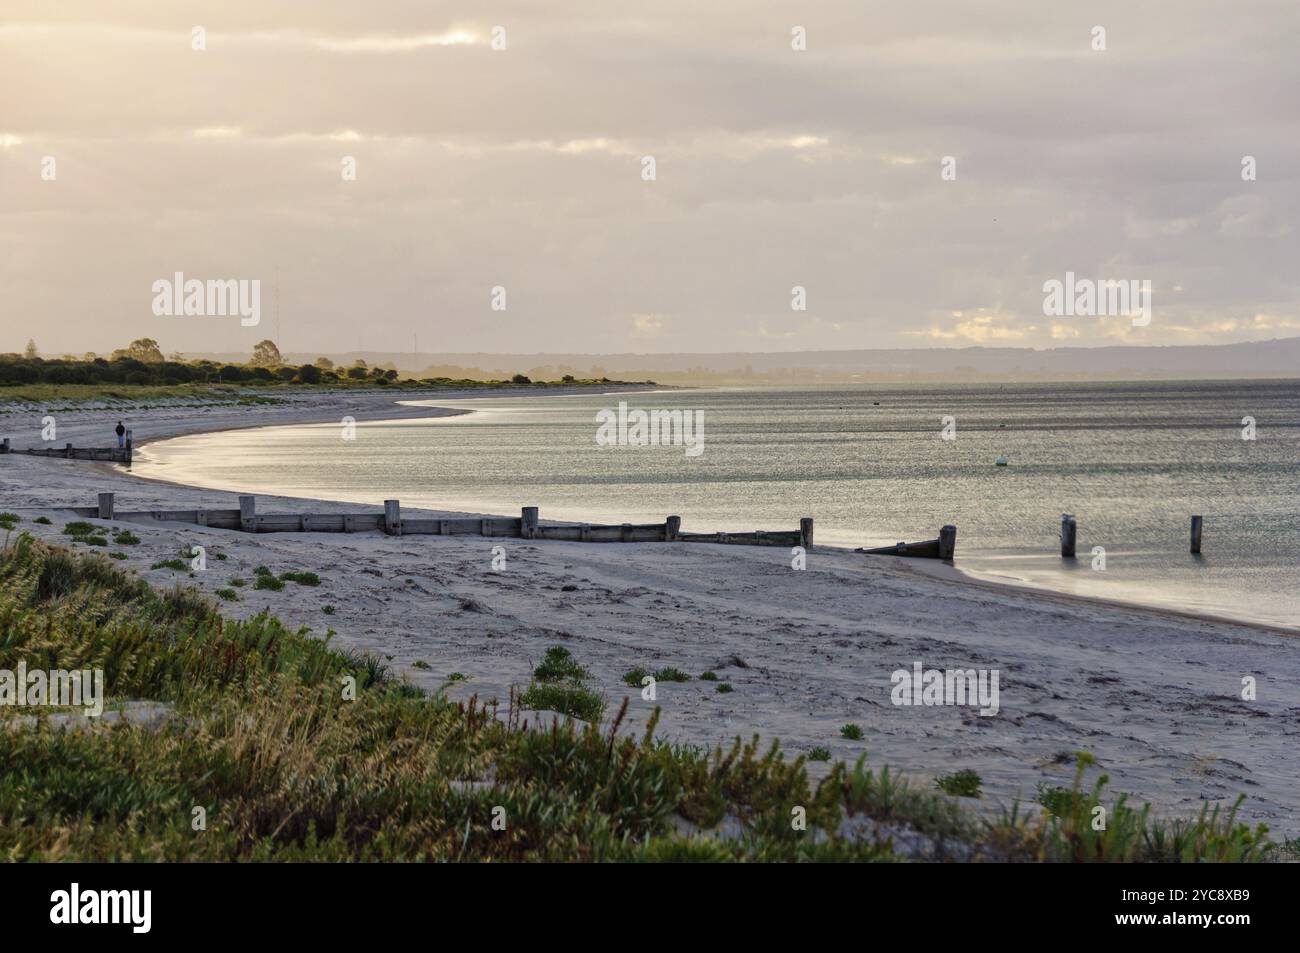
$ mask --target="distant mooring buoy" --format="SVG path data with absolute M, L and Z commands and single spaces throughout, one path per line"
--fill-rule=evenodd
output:
M 995 461 L 995 465 L 1000 467 L 1009 465 L 1008 457 L 1005 455 L 999 455 Z

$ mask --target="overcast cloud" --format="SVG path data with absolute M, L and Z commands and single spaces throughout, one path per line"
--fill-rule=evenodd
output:
M 106 351 L 147 334 L 170 352 L 245 350 L 276 331 L 277 281 L 281 347 L 296 350 L 396 350 L 457 351 L 643 352 L 924 346 L 1213 343 L 1300 335 L 1300 282 L 1295 225 L 1300 199 L 1300 5 L 1293 0 L 1049 3 L 1033 0 L 733 2 L 280 2 L 276 0 L 60 2 L 6 0 L 0 11 L 0 352 L 36 339 L 44 353 Z M 188 277 L 262 279 L 262 325 L 242 328 L 237 317 L 155 317 L 151 284 L 180 270 Z M 1083 277 L 1150 280 L 1155 314 L 1146 328 L 1121 318 L 1043 316 L 1043 283 L 1069 270 Z M 507 288 L 508 311 L 490 310 L 492 287 Z M 793 286 L 807 288 L 807 311 L 791 310 Z M 1257 181 L 1242 181 L 1242 157 L 1256 157 Z M 956 181 L 940 179 L 942 157 L 956 157 Z M 642 181 L 642 156 L 655 157 L 657 180 Z M 793 27 L 806 28 L 807 51 L 791 50 Z M 356 158 L 357 181 L 342 179 L 343 156 Z M 190 48 L 195 25 L 206 30 L 206 51 Z M 1106 51 L 1093 50 L 1093 26 L 1106 28 Z M 493 27 L 505 27 L 506 50 L 491 48 Z M 44 157 L 55 157 L 58 178 L 42 180 Z

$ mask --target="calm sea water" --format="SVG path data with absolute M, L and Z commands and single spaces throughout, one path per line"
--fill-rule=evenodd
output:
M 354 442 L 343 442 L 338 425 L 281 427 L 184 438 L 153 444 L 140 454 L 137 473 L 218 488 L 376 503 L 395 497 L 412 506 L 513 514 L 524 504 L 539 505 L 543 519 L 647 523 L 677 513 L 687 531 L 794 528 L 802 515 L 814 516 L 819 543 L 878 545 L 933 537 L 944 522 L 958 525 L 958 566 L 963 572 L 1080 593 L 1300 627 L 1300 382 L 1160 382 L 1087 384 L 879 385 L 435 401 L 474 411 L 463 417 L 360 425 Z M 705 451 L 689 458 L 680 447 L 597 446 L 596 413 L 623 400 L 635 408 L 704 411 Z M 1058 556 L 1061 513 L 1074 513 L 1079 521 L 1078 560 L 1071 565 Z M 1203 557 L 1187 553 L 1190 515 L 1205 517 Z M 944 416 L 956 418 L 956 440 L 940 439 Z M 1256 420 L 1257 440 L 1242 440 L 1243 416 Z M 1095 546 L 1105 547 L 1106 569 L 1092 570 Z

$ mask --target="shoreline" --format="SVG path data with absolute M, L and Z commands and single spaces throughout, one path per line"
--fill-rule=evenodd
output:
M 1300 636 L 1300 625 L 1289 627 L 1222 614 L 1181 610 L 1151 603 L 1066 592 L 1041 585 L 988 579 L 955 565 L 931 564 L 935 561 L 863 556 L 884 561 L 895 571 L 918 573 L 943 582 L 997 591 L 1010 590 L 1057 601 L 1144 612 L 1169 619 L 1226 624 L 1286 636 Z M 442 399 L 489 399 L 500 396 L 563 397 L 590 393 L 594 388 L 558 388 L 544 394 L 522 387 L 498 389 L 487 395 L 469 391 L 410 397 L 372 391 L 355 394 L 336 392 L 348 398 L 352 415 L 363 414 L 356 422 L 381 423 L 404 420 L 428 420 L 473 414 L 475 410 L 427 405 L 416 406 L 412 402 Z M 328 413 L 315 402 L 303 401 L 289 419 L 232 425 L 203 426 L 204 421 L 186 422 L 150 431 L 133 443 L 137 449 L 149 444 L 178 438 L 239 431 L 336 423 L 338 406 Z M 121 464 L 95 461 L 88 466 L 97 471 L 144 484 L 159 484 L 197 492 L 235 493 L 239 491 L 199 485 L 158 476 L 140 476 Z M 314 505 L 374 505 L 354 500 L 258 493 L 260 497 Z M 469 512 L 441 507 L 417 507 L 410 511 L 465 515 Z M 630 384 L 619 387 L 609 393 L 647 393 L 646 385 Z M 819 544 L 817 550 L 853 553 L 852 547 Z M 513 514 L 477 512 L 467 515 L 508 517 Z M 550 522 L 571 523 L 578 521 L 562 520 Z M 360 400 L 361 407 L 350 406 Z
M 1300 730 L 1285 687 L 1300 680 L 1300 656 L 1291 630 L 959 577 L 958 570 L 820 546 L 809 553 L 807 571 L 792 573 L 787 552 L 771 547 L 646 543 L 600 545 L 456 536 L 387 537 L 381 534 L 257 534 L 147 521 L 125 525 L 141 542 L 121 548 L 122 564 L 158 588 L 189 584 L 215 599 L 222 589 L 236 597 L 218 605 L 232 619 L 269 611 L 290 626 L 305 626 L 340 649 L 375 653 L 414 684 L 457 701 L 506 699 L 513 687 L 525 687 L 548 645 L 567 646 L 614 710 L 625 695 L 631 706 L 622 730 L 639 733 L 658 704 L 661 740 L 709 747 L 758 734 L 794 755 L 825 747 L 837 761 L 860 757 L 924 778 L 971 767 L 984 779 L 983 810 L 1034 799 L 1036 784 L 1068 785 L 1074 773 L 1071 751 L 1089 750 L 1113 780 L 1110 788 L 1153 803 L 1157 813 L 1186 814 L 1207 798 L 1228 804 L 1241 792 L 1251 797 L 1241 815 L 1293 836 L 1300 834 L 1300 793 L 1293 789 Z M 23 513 L 19 529 L 64 546 L 65 507 L 91 505 L 96 491 L 115 490 L 121 508 L 142 509 L 224 505 L 235 494 L 127 474 L 120 466 L 16 455 L 1 459 L 0 508 Z M 404 407 L 395 400 L 448 398 L 383 394 L 322 407 L 320 401 L 201 414 L 155 407 L 134 427 L 145 442 L 175 435 L 336 420 L 349 412 L 359 421 L 437 417 L 437 407 Z M 1003 672 L 1001 713 L 986 719 L 957 706 L 899 708 L 890 703 L 890 673 L 917 661 L 940 668 L 992 668 Z M 254 566 L 319 574 L 321 586 L 253 591 Z M 674 667 L 693 676 L 687 683 L 660 682 L 654 703 L 624 683 L 624 672 Z M 342 512 L 357 504 L 259 494 L 259 510 Z M 104 429 L 103 410 L 60 419 L 60 437 L 79 442 Z M 155 567 L 195 543 L 208 548 L 207 571 L 190 573 Z M 1236 698 L 1244 673 L 1259 677 L 1259 701 Z M 491 571 L 493 545 L 506 544 L 507 571 Z M 726 695 L 698 676 L 706 672 L 735 687 Z M 840 737 L 845 723 L 862 726 L 862 741 Z M 812 760 L 807 769 L 816 778 L 826 763 Z M 51 525 L 33 524 L 36 513 L 50 515 Z
M 1182 610 L 1148 602 L 1067 592 L 1032 583 L 990 579 L 956 565 L 937 564 L 932 560 L 900 559 L 883 557 L 867 557 L 886 561 L 900 571 L 921 573 L 948 583 L 996 590 L 1009 589 L 1061 601 L 1141 611 L 1169 618 L 1201 622 L 1218 622 L 1283 635 L 1300 636 L 1300 624 L 1292 627 L 1223 614 Z M 146 441 L 137 441 L 136 446 L 180 437 L 279 427 L 335 423 L 335 415 L 309 409 L 297 419 L 273 423 L 266 422 L 245 426 L 194 429 L 151 435 Z M 366 420 L 371 423 L 405 420 L 417 420 L 469 415 L 478 411 L 432 405 L 408 406 L 411 398 L 393 399 L 388 413 Z M 201 486 L 160 476 L 138 476 L 120 464 L 94 463 L 95 468 L 134 477 L 138 480 L 209 492 L 235 492 L 226 488 Z M 361 501 L 320 497 L 295 496 L 286 498 L 306 504 L 328 504 L 349 503 L 361 506 L 373 505 Z M 570 392 L 539 394 L 521 388 L 503 395 L 494 393 L 483 399 L 500 396 L 570 397 Z M 818 544 L 818 551 L 854 552 L 851 546 Z M 417 509 L 443 513 L 462 513 L 440 505 Z M 514 514 L 477 512 L 473 515 L 509 517 Z M 577 520 L 556 520 L 547 522 L 573 523 Z M 586 388 L 571 392 L 582 395 Z

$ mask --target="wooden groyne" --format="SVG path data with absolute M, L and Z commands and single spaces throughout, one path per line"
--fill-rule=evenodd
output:
M 1062 558 L 1071 559 L 1076 558 L 1078 529 L 1078 523 L 1076 517 L 1071 514 L 1062 514 L 1060 531 L 1061 553 Z M 1192 515 L 1190 519 L 1190 537 L 1189 550 L 1191 555 L 1201 555 L 1203 524 L 1203 515 Z
M 949 524 L 942 527 L 937 538 L 913 543 L 899 542 L 893 546 L 870 548 L 857 548 L 856 552 L 872 555 L 883 555 L 910 558 L 928 558 L 952 561 L 955 554 L 956 526 Z
M 599 543 L 674 542 L 702 542 L 811 548 L 813 544 L 813 518 L 802 518 L 799 529 L 784 531 L 682 533 L 680 516 L 669 516 L 663 523 L 635 524 L 541 524 L 538 507 L 523 507 L 519 517 L 403 518 L 399 500 L 386 500 L 382 512 L 333 514 L 258 514 L 255 496 L 239 496 L 239 508 L 118 511 L 114 493 L 99 493 L 97 506 L 70 508 L 78 516 L 126 522 L 171 522 L 256 533 L 312 532 L 345 533 L 376 531 L 393 536 L 430 535 L 458 535 Z
M 125 435 L 124 446 L 120 448 L 75 448 L 71 442 L 60 448 L 29 448 L 24 451 L 14 450 L 11 446 L 11 440 L 7 437 L 0 440 L 0 454 L 21 453 L 41 457 L 131 464 L 133 451 L 132 433 L 128 430 Z

